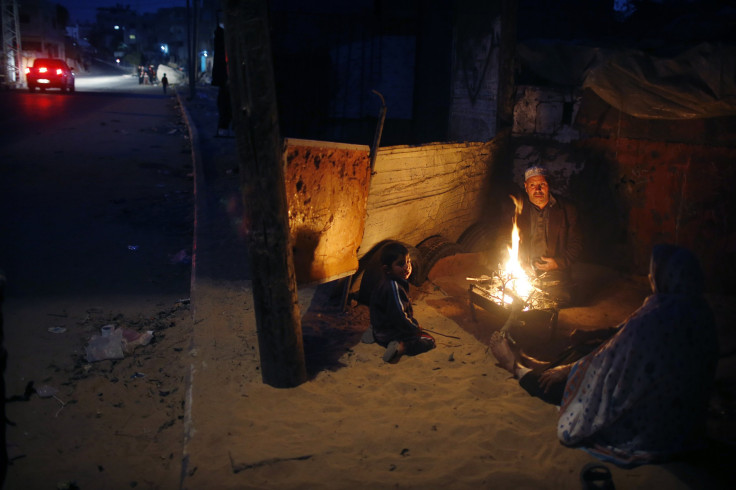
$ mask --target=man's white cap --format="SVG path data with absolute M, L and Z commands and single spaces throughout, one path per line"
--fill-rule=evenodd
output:
M 525 181 L 532 177 L 537 176 L 542 176 L 547 177 L 547 171 L 544 167 L 538 166 L 532 166 L 526 170 L 524 175 L 525 179 Z

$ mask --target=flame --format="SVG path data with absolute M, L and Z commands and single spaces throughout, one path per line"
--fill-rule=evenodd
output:
M 511 246 L 507 247 L 508 253 L 508 259 L 502 268 L 503 274 L 508 280 L 507 285 L 514 293 L 522 299 L 526 300 L 533 290 L 531 282 L 525 270 L 523 269 L 519 260 L 519 244 L 520 240 L 519 229 L 517 225 L 517 218 L 523 208 L 523 202 L 512 195 L 510 196 L 515 205 L 511 238 Z M 507 304 L 511 304 L 514 298 L 506 294 L 503 301 Z

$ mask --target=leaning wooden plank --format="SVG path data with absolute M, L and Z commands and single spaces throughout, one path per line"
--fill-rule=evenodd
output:
M 485 143 L 431 144 L 413 147 L 408 146 L 388 147 L 379 150 L 370 186 L 363 238 L 358 253 L 359 258 L 381 241 L 388 238 L 398 239 L 414 246 L 429 236 L 439 234 L 452 241 L 456 240 L 464 230 L 477 220 L 485 181 L 491 160 L 491 142 Z

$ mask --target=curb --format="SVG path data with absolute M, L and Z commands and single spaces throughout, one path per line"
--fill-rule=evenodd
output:
M 204 185 L 203 161 L 201 156 L 199 134 L 179 91 L 175 87 L 174 91 L 181 113 L 188 130 L 193 164 L 194 221 L 191 276 L 190 281 L 190 311 L 193 325 L 196 317 L 196 293 L 198 234 L 205 212 L 204 208 L 206 204 Z M 194 377 L 196 370 L 193 361 L 189 367 L 185 382 L 185 405 L 183 425 L 184 429 L 180 478 L 180 490 L 185 488 L 184 483 L 188 473 L 190 460 L 189 443 L 195 432 L 192 416 L 193 392 Z M 194 356 L 196 349 L 194 341 L 194 334 L 190 340 L 189 353 L 190 357 Z

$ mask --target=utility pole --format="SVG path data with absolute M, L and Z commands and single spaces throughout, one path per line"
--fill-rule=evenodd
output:
M 270 41 L 267 0 L 225 0 L 225 33 L 234 127 L 240 162 L 241 188 L 247 226 L 247 243 L 253 271 L 252 285 L 259 344 L 262 378 L 265 383 L 278 388 L 294 387 L 306 381 L 306 372 L 295 274 L 289 236 L 282 142 L 280 136 Z
M 22 83 L 22 69 L 21 65 L 22 61 L 21 35 L 19 25 L 18 8 L 16 0 L 0 0 L 0 18 L 2 21 L 2 46 L 0 46 L 0 86 L 12 87 L 16 87 Z

